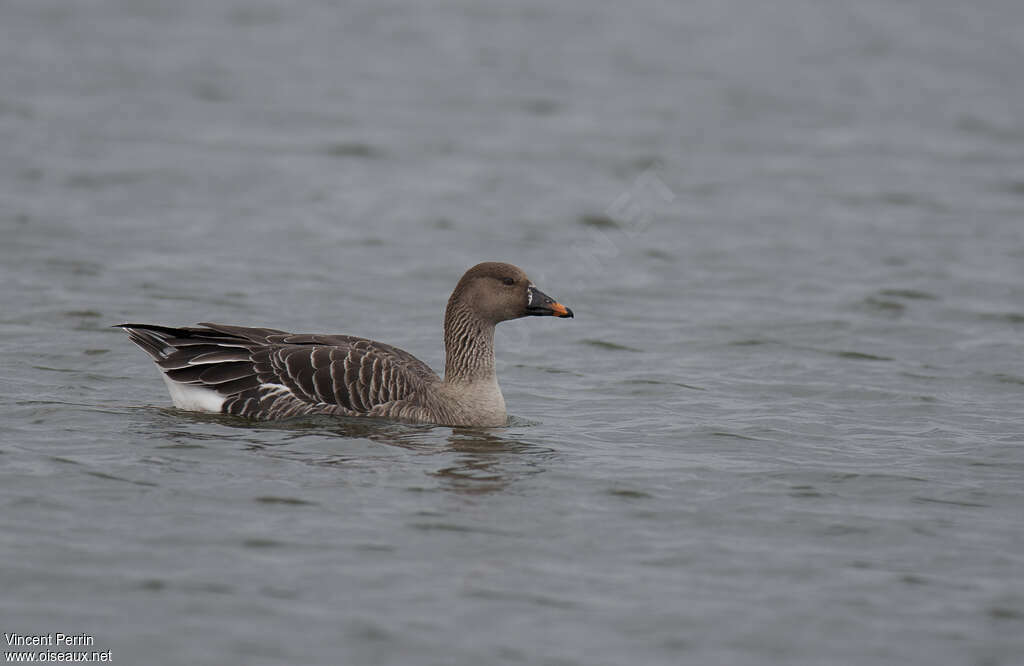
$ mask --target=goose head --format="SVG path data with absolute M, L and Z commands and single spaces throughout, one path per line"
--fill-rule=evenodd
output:
M 449 307 L 467 307 L 483 320 L 493 323 L 529 316 L 573 317 L 573 311 L 545 294 L 537 288 L 522 269 L 511 264 L 498 262 L 483 262 L 469 269 L 462 277 L 455 288 L 449 301 Z

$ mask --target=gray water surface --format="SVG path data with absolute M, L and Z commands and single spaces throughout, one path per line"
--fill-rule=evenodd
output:
M 374 2 L 16 0 L 0 3 L 0 627 L 7 633 L 88 633 L 116 664 L 875 664 L 1016 666 L 1024 657 L 1024 4 L 1007 0 L 878 2 Z M 219 322 L 367 336 L 406 348 L 439 370 L 443 366 L 440 320 L 448 293 L 465 268 L 481 260 L 510 260 L 577 313 L 573 321 L 532 318 L 499 326 L 499 374 L 511 417 L 508 428 L 471 430 L 354 420 L 261 424 L 173 410 L 154 366 L 113 324 Z

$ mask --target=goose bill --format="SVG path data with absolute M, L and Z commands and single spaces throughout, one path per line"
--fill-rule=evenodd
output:
M 528 288 L 528 302 L 526 310 L 528 315 L 535 316 L 553 316 L 565 318 L 570 318 L 574 316 L 571 309 L 553 299 L 534 287 Z

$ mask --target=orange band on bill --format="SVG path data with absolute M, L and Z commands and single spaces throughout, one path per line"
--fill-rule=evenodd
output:
M 569 310 L 563 305 L 557 302 L 554 302 L 549 305 L 555 316 L 563 317 L 569 315 Z

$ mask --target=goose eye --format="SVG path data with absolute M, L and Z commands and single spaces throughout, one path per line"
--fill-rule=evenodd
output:
M 503 284 L 507 286 L 511 286 L 514 285 L 515 281 L 512 277 L 507 277 L 502 280 Z

